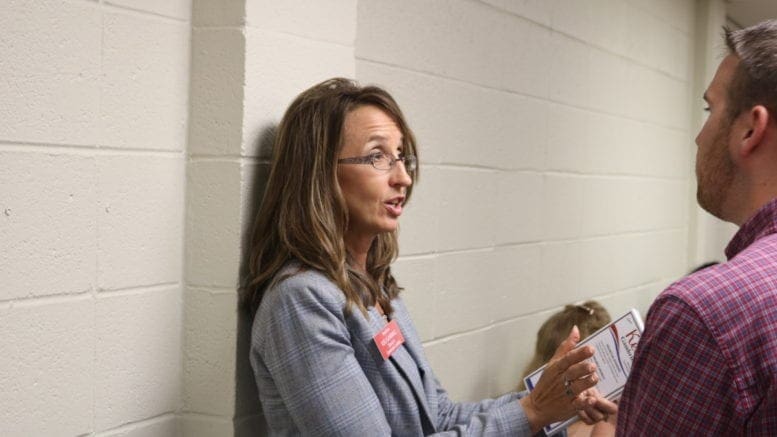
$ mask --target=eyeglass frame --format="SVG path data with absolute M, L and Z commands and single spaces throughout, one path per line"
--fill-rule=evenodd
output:
M 414 172 L 417 168 L 418 162 L 415 155 L 406 155 L 402 154 L 395 158 L 388 154 L 383 152 L 378 152 L 367 155 L 352 157 L 341 158 L 337 160 L 338 163 L 345 164 L 371 164 L 376 170 L 383 171 L 390 171 L 395 168 L 397 161 L 401 161 L 403 164 L 407 172 Z M 384 157 L 388 160 L 389 167 L 384 169 L 376 166 L 376 162 Z

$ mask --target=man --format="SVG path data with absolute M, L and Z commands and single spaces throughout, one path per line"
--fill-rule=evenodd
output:
M 697 138 L 697 198 L 700 205 L 715 216 L 741 227 L 726 249 L 728 262 L 704 269 L 673 284 L 658 297 L 647 315 L 645 332 L 639 344 L 631 374 L 621 400 L 618 427 L 619 435 L 777 435 L 777 20 L 771 20 L 743 30 L 725 32 L 725 38 L 730 52 L 720 65 L 704 96 L 709 112 L 708 118 Z

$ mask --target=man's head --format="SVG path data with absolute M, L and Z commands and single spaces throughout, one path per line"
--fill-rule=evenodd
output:
M 773 114 L 777 114 L 777 20 L 770 20 L 749 28 L 733 31 L 725 29 L 725 37 L 730 53 L 721 63 L 704 96 L 710 115 L 695 140 L 698 146 L 696 168 L 698 186 L 697 196 L 700 206 L 719 218 L 741 224 L 750 214 L 777 193 L 767 191 L 776 187 L 766 183 L 764 176 L 777 171 L 777 167 L 765 168 L 763 159 L 767 155 L 774 156 L 774 151 L 761 146 L 766 141 L 774 142 L 774 132 L 767 132 L 767 128 L 774 128 Z

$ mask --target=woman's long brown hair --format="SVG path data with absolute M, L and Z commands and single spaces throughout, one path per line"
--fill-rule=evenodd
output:
M 299 262 L 302 268 L 318 270 L 333 282 L 345 293 L 347 312 L 352 305 L 365 312 L 366 308 L 378 302 L 387 314 L 392 312 L 390 302 L 400 291 L 389 267 L 398 254 L 397 232 L 384 233 L 376 237 L 368 253 L 365 274 L 352 267 L 343 238 L 348 227 L 348 211 L 337 180 L 337 160 L 342 144 L 342 132 L 346 114 L 360 106 L 372 105 L 382 110 L 394 120 L 403 136 L 404 153 L 417 156 L 415 139 L 394 99 L 383 89 L 373 86 L 361 87 L 349 79 L 333 78 L 318 84 L 303 92 L 291 103 L 279 125 L 273 148 L 271 169 L 264 194 L 254 225 L 249 261 L 249 283 L 244 297 L 255 314 L 267 289 L 282 279 L 277 273 L 291 260 Z M 412 184 L 407 190 L 405 203 L 410 198 Z M 414 183 L 417 178 L 417 170 L 410 175 Z

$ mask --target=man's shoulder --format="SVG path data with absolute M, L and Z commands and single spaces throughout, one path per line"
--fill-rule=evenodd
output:
M 760 239 L 728 262 L 717 264 L 682 278 L 672 284 L 659 295 L 659 299 L 678 299 L 702 313 L 719 310 L 729 311 L 734 310 L 733 306 L 745 307 L 749 303 L 755 303 L 767 295 L 777 295 L 777 287 L 773 286 L 777 276 L 777 235 Z
M 747 273 L 737 266 L 722 263 L 691 274 L 678 280 L 665 289 L 656 299 L 650 309 L 653 321 L 669 328 L 676 325 L 679 319 L 683 319 L 689 330 L 691 325 L 720 340 L 729 325 L 738 323 L 749 310 L 741 304 L 742 297 L 749 293 L 741 284 L 747 281 Z
M 691 308 L 703 307 L 706 301 L 717 299 L 728 294 L 727 290 L 730 286 L 731 278 L 723 264 L 719 264 L 707 268 L 698 272 L 693 273 L 674 282 L 661 293 L 656 300 L 656 302 L 667 301 L 680 301 Z
M 673 330 L 681 318 L 697 330 L 703 331 L 712 338 L 732 363 L 745 354 L 750 347 L 757 348 L 758 341 L 762 341 L 764 332 L 773 329 L 762 321 L 770 319 L 777 302 L 777 253 L 773 252 L 767 256 L 758 242 L 728 262 L 710 267 L 685 277 L 672 284 L 657 298 L 650 310 L 655 320 L 668 329 Z

